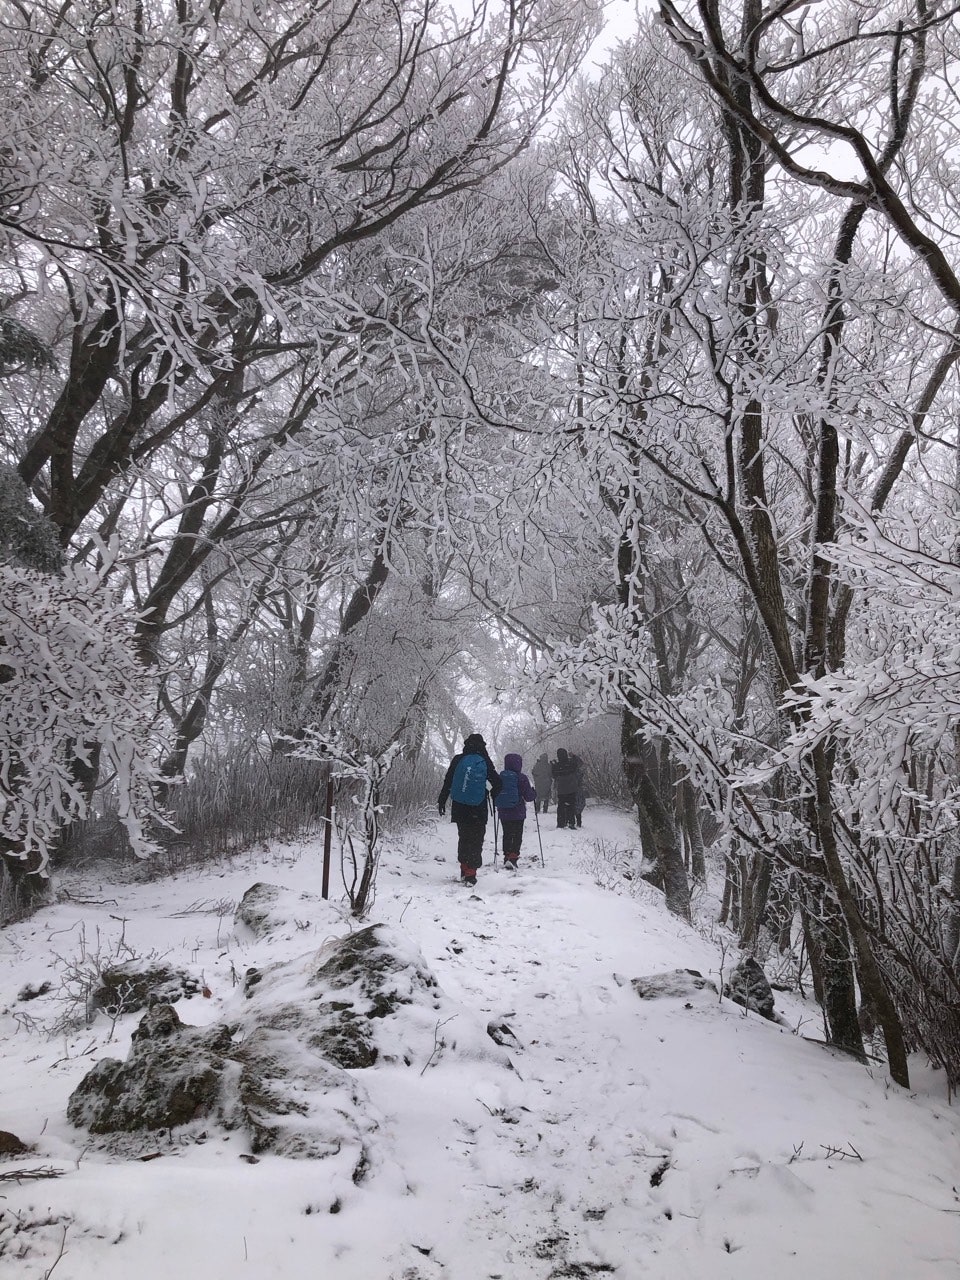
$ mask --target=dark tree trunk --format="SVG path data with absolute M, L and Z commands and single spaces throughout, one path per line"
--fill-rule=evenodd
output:
M 743 890 L 743 914 L 740 932 L 740 945 L 746 951 L 752 952 L 757 946 L 760 928 L 764 921 L 773 875 L 773 860 L 767 853 L 758 852 L 753 855 Z
M 725 872 L 723 893 L 718 923 L 727 925 L 733 930 L 739 930 L 741 912 L 740 907 L 740 878 L 737 859 L 727 856 L 725 860 Z
M 654 862 L 669 910 L 685 919 L 690 919 L 690 893 L 678 836 L 671 809 L 663 802 L 656 779 L 651 773 L 638 733 L 639 721 L 629 709 L 622 714 L 622 752 L 627 780 L 640 817 L 641 830 L 646 829 L 653 851 Z
M 362 584 L 355 589 L 345 609 L 333 651 L 319 677 L 311 702 L 308 719 L 310 723 L 321 724 L 327 719 L 338 691 L 343 674 L 343 664 L 345 652 L 344 642 L 351 634 L 368 616 L 389 576 L 389 567 L 382 549 L 378 549 Z
M 682 807 L 683 821 L 688 844 L 690 860 L 690 868 L 693 879 L 702 884 L 706 881 L 705 847 L 697 802 L 696 791 L 691 782 L 686 779 L 680 783 L 680 799 Z
M 852 960 L 849 936 L 842 914 L 830 894 L 820 893 L 805 913 L 804 922 L 814 984 L 815 993 L 823 1008 L 829 1042 L 863 1060 L 865 1055 L 858 1016 L 854 965 Z

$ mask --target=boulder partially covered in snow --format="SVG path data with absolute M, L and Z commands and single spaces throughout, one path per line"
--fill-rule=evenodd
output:
M 28 1153 L 32 1149 L 12 1132 L 0 1129 L 0 1159 L 16 1156 Z
M 381 924 L 363 928 L 296 960 L 262 968 L 244 987 L 249 1012 L 244 1013 L 244 1025 L 294 1032 L 315 1053 L 341 1067 L 352 1069 L 371 1067 L 378 1062 L 422 1065 L 438 1051 L 437 1024 L 443 1024 L 443 1049 L 506 1061 L 506 1056 L 494 1048 L 476 1022 L 442 995 L 436 979 L 419 952 L 406 938 Z
M 156 1004 L 147 1012 L 132 1036 L 130 1052 L 125 1063 L 115 1059 L 102 1059 L 82 1081 L 69 1099 L 67 1113 L 70 1122 L 95 1134 L 165 1129 L 186 1124 L 194 1119 L 218 1114 L 220 1107 L 220 1081 L 233 1044 L 229 1028 L 222 1026 L 203 1028 L 184 1026 L 171 1004 Z
M 245 926 L 259 938 L 289 926 L 297 927 L 316 918 L 318 912 L 330 911 L 329 905 L 321 898 L 305 892 L 299 892 L 258 881 L 245 892 L 235 912 L 235 924 Z
M 133 960 L 110 966 L 102 971 L 98 984 L 91 993 L 89 1000 L 91 1011 L 102 1010 L 112 1016 L 136 1012 L 156 1003 L 172 1004 L 181 999 L 199 994 L 202 984 L 196 976 L 170 965 Z
M 632 979 L 631 984 L 641 999 L 678 998 L 687 998 L 700 992 L 707 991 L 717 994 L 716 984 L 695 969 L 677 969 L 666 972 Z
M 749 955 L 743 957 L 724 984 L 723 994 L 748 1009 L 756 1011 L 769 1020 L 774 1018 L 774 999 L 772 989 L 760 964 L 753 956 Z
M 170 1004 L 157 1004 L 147 1012 L 134 1035 L 128 1061 L 104 1060 L 92 1070 L 69 1099 L 68 1119 L 95 1134 L 143 1132 L 172 1128 L 200 1118 L 249 1133 L 252 1150 L 301 1157 L 341 1156 L 354 1180 L 362 1176 L 367 1163 L 368 1136 L 377 1126 L 362 1085 L 351 1072 L 385 1063 L 402 1063 L 422 1071 L 445 1054 L 487 1059 L 509 1068 L 509 1056 L 491 1042 L 483 1027 L 444 997 L 420 953 L 402 936 L 382 926 L 371 925 L 297 959 L 252 970 L 236 998 L 239 1006 L 236 1026 L 185 1027 Z
M 318 1054 L 297 1028 L 283 1029 L 260 1026 L 245 1039 L 235 1058 L 240 1071 L 228 1081 L 224 1093 L 223 1121 L 227 1127 L 241 1127 L 248 1132 L 253 1153 L 269 1152 L 293 1158 L 322 1158 L 340 1155 L 346 1161 L 352 1181 L 360 1181 L 368 1161 L 369 1138 L 378 1128 L 362 1083 Z

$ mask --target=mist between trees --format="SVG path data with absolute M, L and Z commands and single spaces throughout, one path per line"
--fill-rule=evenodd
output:
M 332 760 L 375 778 L 398 823 L 433 801 L 437 769 L 480 715 L 504 749 L 586 744 L 594 792 L 629 800 L 638 814 L 636 866 L 681 917 L 717 882 L 722 924 L 740 945 L 816 991 L 830 1041 L 860 1057 L 879 1052 L 904 1086 L 909 1052 L 924 1051 L 956 1085 L 960 1066 L 960 676 L 957 364 L 959 354 L 957 9 L 905 2 L 787 11 L 747 2 L 662 3 L 587 81 L 576 77 L 602 16 L 589 0 L 525 0 L 469 7 L 419 3 L 83 4 L 3 6 L 4 149 L 0 155 L 0 477 L 4 910 L 18 911 L 106 806 L 126 831 L 116 849 L 169 863 L 311 828 Z

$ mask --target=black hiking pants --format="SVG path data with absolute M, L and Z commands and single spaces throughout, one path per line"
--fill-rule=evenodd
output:
M 502 849 L 504 857 L 519 855 L 521 848 L 524 824 L 524 819 L 518 820 L 502 820 L 501 824 L 502 834 Z
M 575 809 L 576 795 L 573 793 L 569 795 L 557 795 L 557 827 L 574 827 L 576 818 Z
M 482 865 L 482 848 L 486 827 L 485 816 L 469 814 L 456 821 L 458 833 L 458 858 L 461 865 L 475 870 Z

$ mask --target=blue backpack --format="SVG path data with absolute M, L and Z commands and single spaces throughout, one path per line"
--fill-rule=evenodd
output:
M 500 773 L 502 787 L 496 798 L 495 804 L 498 809 L 508 809 L 518 805 L 520 801 L 519 788 L 519 775 L 513 770 L 505 770 Z
M 487 766 L 486 760 L 478 754 L 466 754 L 458 763 L 452 779 L 450 795 L 453 801 L 467 805 L 480 805 L 486 801 Z

